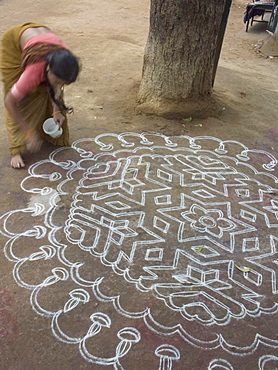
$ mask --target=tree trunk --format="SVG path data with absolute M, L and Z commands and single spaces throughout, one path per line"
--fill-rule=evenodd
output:
M 151 0 L 150 23 L 149 34 L 145 50 L 142 78 L 138 96 L 139 110 L 148 113 L 169 115 L 182 114 L 195 114 L 204 113 L 204 106 L 208 114 L 215 108 L 211 95 L 216 65 L 218 61 L 219 39 L 222 43 L 221 30 L 224 34 L 223 23 L 226 25 L 223 15 L 226 8 L 226 0 Z

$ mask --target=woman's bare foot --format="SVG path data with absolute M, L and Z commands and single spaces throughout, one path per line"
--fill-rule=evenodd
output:
M 16 169 L 19 169 L 25 167 L 24 161 L 23 160 L 21 156 L 21 154 L 14 154 L 16 155 L 12 155 L 11 160 L 11 166 Z

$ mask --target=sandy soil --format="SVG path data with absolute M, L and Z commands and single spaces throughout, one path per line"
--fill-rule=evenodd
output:
M 74 1 L 58 2 L 53 0 L 37 1 L 27 0 L 23 2 L 18 0 L 0 0 L 0 36 L 10 26 L 30 20 L 41 22 L 54 29 L 82 61 L 83 68 L 79 80 L 65 89 L 66 103 L 76 109 L 70 120 L 71 141 L 86 137 L 94 137 L 102 133 L 140 132 L 149 131 L 160 132 L 166 135 L 212 136 L 225 140 L 239 141 L 250 148 L 265 150 L 278 158 L 278 136 L 277 113 L 278 89 L 277 58 L 267 58 L 254 50 L 256 43 L 269 37 L 265 30 L 265 23 L 255 23 L 246 34 L 243 19 L 246 2 L 241 0 L 234 0 L 232 6 L 213 91 L 222 103 L 222 109 L 218 116 L 186 122 L 136 114 L 136 96 L 140 81 L 144 48 L 148 32 L 149 16 L 149 0 L 132 1 L 128 0 Z M 28 302 L 29 292 L 16 286 L 11 275 L 11 264 L 1 265 L 1 283 L 0 294 L 2 298 L 1 320 L 7 324 L 6 333 L 8 338 L 3 349 L 1 369 L 46 369 L 85 368 L 90 366 L 83 361 L 81 366 L 77 349 L 48 338 L 49 333 L 44 324 L 45 319 L 34 315 L 30 306 L 19 302 Z M 1 214 L 12 209 L 25 207 L 27 196 L 19 189 L 19 183 L 27 174 L 26 170 L 15 171 L 11 169 L 3 113 L 0 119 L 0 170 L 2 198 L 1 203 Z M 26 155 L 25 159 L 27 166 L 46 157 L 54 148 L 46 144 L 38 155 Z M 45 334 L 44 345 L 31 339 L 33 334 L 39 331 L 42 338 Z M 20 321 L 28 325 L 28 331 L 21 331 Z M 39 361 L 45 362 L 50 352 L 52 356 L 47 365 L 42 365 Z M 1 88 L 0 100 L 4 101 Z M 0 321 L 0 340 L 2 335 Z M 59 358 L 59 367 L 55 361 Z M 8 285 L 13 290 L 7 291 Z

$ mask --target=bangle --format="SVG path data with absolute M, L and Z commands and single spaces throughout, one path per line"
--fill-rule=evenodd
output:
M 61 113 L 61 111 L 57 111 L 53 113 L 52 116 L 53 116 L 58 113 Z

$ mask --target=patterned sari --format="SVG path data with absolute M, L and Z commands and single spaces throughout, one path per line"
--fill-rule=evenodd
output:
M 45 55 L 57 50 L 57 45 L 35 45 L 32 52 L 32 47 L 27 49 L 23 55 L 20 45 L 20 38 L 22 33 L 27 29 L 33 27 L 46 27 L 41 24 L 30 22 L 24 24 L 15 26 L 9 29 L 4 35 L 2 39 L 2 54 L 0 67 L 1 69 L 5 95 L 19 78 L 23 70 L 23 65 L 39 61 Z M 42 125 L 45 120 L 50 117 L 53 112 L 52 102 L 46 84 L 41 84 L 28 92 L 24 98 L 18 102 L 18 107 L 22 115 L 29 125 L 30 129 L 38 131 L 42 138 L 58 146 L 69 146 L 69 134 L 67 117 L 63 124 L 63 133 L 61 137 L 54 139 L 44 133 L 42 129 Z M 6 108 L 5 115 L 10 151 L 12 155 L 26 151 L 25 135 L 20 129 L 18 125 L 14 122 Z

